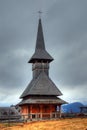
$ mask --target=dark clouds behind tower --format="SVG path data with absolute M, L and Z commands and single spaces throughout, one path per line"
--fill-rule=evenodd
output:
M 38 18 L 38 10 L 41 8 L 43 12 L 42 17 L 42 23 L 45 43 L 48 51 L 52 56 L 55 60 L 53 62 L 50 67 L 50 75 L 52 79 L 58 87 L 64 94 L 63 98 L 68 101 L 72 102 L 75 101 L 79 101 L 86 102 L 87 100 L 86 91 L 87 93 L 87 15 L 87 0 L 72 0 L 74 1 L 68 0 L 64 1 L 58 0 L 47 0 L 42 1 L 38 0 L 37 1 L 27 0 L 14 0 L 16 1 L 10 0 L 1 0 L 0 3 L 0 103 L 17 103 L 20 95 L 26 87 L 30 81 L 32 77 L 31 64 L 26 63 L 32 55 L 34 51 L 35 47 L 37 30 Z M 14 98 L 14 101 L 11 99 Z

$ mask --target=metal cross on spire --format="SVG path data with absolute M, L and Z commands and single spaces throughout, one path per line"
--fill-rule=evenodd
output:
M 39 17 L 40 19 L 41 17 L 42 11 L 38 11 Z

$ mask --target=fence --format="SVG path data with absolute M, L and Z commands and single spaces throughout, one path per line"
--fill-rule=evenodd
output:
M 22 115 L 22 119 L 25 120 L 38 120 L 47 119 L 60 118 L 61 116 L 61 114 L 57 112 L 53 113 L 38 113 L 24 114 Z

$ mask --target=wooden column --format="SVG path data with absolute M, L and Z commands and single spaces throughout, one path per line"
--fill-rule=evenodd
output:
M 28 120 L 30 117 L 30 105 L 28 105 Z
M 30 105 L 30 120 L 32 120 L 32 105 Z
M 59 116 L 61 119 L 61 105 L 59 105 Z
M 40 108 L 40 117 L 42 120 L 42 111 L 43 105 L 41 103 Z
M 51 108 L 52 110 L 52 105 L 50 105 L 50 118 L 52 118 L 52 111 Z

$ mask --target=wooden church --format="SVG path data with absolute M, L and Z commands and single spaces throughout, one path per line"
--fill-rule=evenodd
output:
M 31 58 L 28 62 L 28 63 L 32 63 L 32 70 L 33 76 L 31 81 L 28 85 L 24 92 L 22 94 L 20 98 L 23 100 L 19 103 L 19 105 L 21 108 L 21 113 L 23 117 L 31 120 L 36 119 L 54 118 L 62 117 L 61 116 L 61 105 L 67 103 L 58 97 L 59 96 L 63 95 L 62 94 L 61 92 L 51 79 L 50 80 L 49 73 L 49 65 L 53 60 L 53 59 L 49 53 L 47 51 L 45 47 L 43 32 L 41 18 L 39 18 L 38 28 L 37 37 L 36 43 L 35 52 Z

